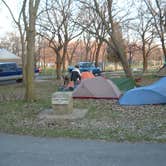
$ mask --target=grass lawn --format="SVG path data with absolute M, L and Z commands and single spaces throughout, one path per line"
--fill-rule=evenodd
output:
M 166 142 L 166 105 L 157 105 L 135 106 L 120 106 L 116 100 L 82 100 L 74 99 L 74 108 L 86 108 L 89 110 L 87 114 L 83 119 L 75 120 L 39 120 L 37 117 L 40 111 L 51 108 L 51 94 L 56 91 L 59 84 L 54 80 L 50 80 L 48 81 L 36 82 L 36 94 L 37 100 L 32 103 L 27 103 L 23 100 L 24 94 L 24 88 L 22 84 L 0 85 L 0 132 L 10 133 L 17 134 L 23 134 L 39 136 L 56 137 L 68 137 L 77 138 L 96 139 L 100 139 L 112 141 L 126 141 L 135 142 L 139 141 L 158 142 Z M 158 78 L 148 76 L 144 78 L 144 84 L 148 84 Z

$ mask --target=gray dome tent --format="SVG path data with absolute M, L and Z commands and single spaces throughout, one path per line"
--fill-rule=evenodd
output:
M 121 93 L 117 86 L 110 80 L 106 79 L 102 77 L 94 77 L 96 78 L 92 78 L 86 79 L 81 81 L 80 85 L 74 90 L 73 94 L 73 98 L 86 98 L 103 99 L 119 99 L 119 98 L 121 95 Z

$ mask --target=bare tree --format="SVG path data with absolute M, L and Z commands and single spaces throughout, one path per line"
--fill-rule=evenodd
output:
M 102 22 L 101 23 L 101 19 L 97 16 L 95 15 L 97 14 L 94 14 L 91 28 L 95 28 L 94 29 L 96 33 L 97 34 L 93 37 L 95 37 L 96 47 L 95 57 L 94 62 L 95 60 L 95 66 L 97 67 L 99 64 L 99 57 L 102 46 L 104 42 L 103 38 L 105 38 L 106 34 L 106 30 Z
M 46 13 L 43 13 L 41 21 L 41 27 L 42 31 L 41 35 L 46 38 L 49 42 L 49 47 L 53 49 L 55 53 L 56 57 L 56 69 L 57 79 L 60 79 L 61 73 L 61 68 L 63 63 L 63 68 L 64 68 L 67 59 L 66 54 L 67 56 L 67 50 L 69 42 L 80 35 L 81 32 L 79 31 L 77 26 L 73 21 L 75 14 L 76 13 L 73 13 L 74 6 L 73 5 L 73 0 L 60 0 L 58 1 L 54 0 L 50 1 L 46 0 Z
M 2 1 L 8 9 L 13 20 L 18 27 L 20 33 L 22 46 L 22 59 L 24 72 L 25 90 L 25 97 L 26 101 L 32 101 L 35 99 L 34 86 L 33 80 L 34 78 L 34 63 L 35 45 L 35 34 L 36 36 L 35 26 L 37 15 L 38 8 L 39 6 L 40 0 L 23 0 L 23 1 L 20 13 L 19 14 L 18 20 L 16 20 L 12 12 L 12 11 L 8 5 L 5 1 L 6 0 L 2 0 Z M 22 28 L 22 21 L 23 20 L 24 25 Z M 25 32 L 26 34 L 26 43 L 25 40 Z M 26 51 L 26 55 L 25 53 Z
M 128 61 L 131 68 L 131 66 L 134 58 L 135 52 L 142 50 L 141 49 L 141 47 L 136 43 L 138 42 L 129 42 L 131 43 L 127 43 L 127 47 L 128 57 Z
M 85 31 L 85 34 L 89 34 L 84 37 L 84 42 L 86 38 L 86 49 L 87 47 L 86 55 L 87 57 L 90 56 L 91 61 L 95 61 L 95 65 L 98 66 L 99 57 L 101 48 L 104 42 L 103 38 L 105 38 L 106 34 L 105 27 L 103 23 L 102 22 L 101 18 L 96 13 L 92 7 L 90 2 L 86 1 L 80 1 L 82 5 L 80 8 L 80 13 L 84 13 L 85 14 L 81 14 L 81 17 L 80 22 L 77 22 L 81 28 Z M 91 53 L 91 55 L 87 55 L 90 53 Z M 105 12 L 104 10 L 103 12 Z
M 22 24 L 22 20 L 23 10 L 25 10 L 25 5 L 26 1 L 25 0 L 23 1 L 21 9 L 19 13 L 18 18 L 15 18 L 13 13 L 11 9 L 8 4 L 7 4 L 5 0 L 2 0 L 2 1 L 7 8 L 14 22 L 17 26 L 19 31 L 21 43 L 22 60 L 23 74 L 23 80 L 25 80 L 25 72 L 26 74 L 25 70 L 25 66 L 24 68 L 25 64 L 25 49 L 26 45 L 25 36 L 25 28 Z
M 118 16 L 120 12 L 121 11 L 116 10 L 116 8 L 113 2 L 113 0 L 103 0 L 105 1 L 97 0 L 93 0 L 85 1 L 81 0 L 81 2 L 87 6 L 87 7 L 93 11 L 100 21 L 102 27 L 99 28 L 104 28 L 104 33 L 107 33 L 105 34 L 98 34 L 98 39 L 102 40 L 102 42 L 106 42 L 109 48 L 110 47 L 113 51 L 114 53 L 120 61 L 122 65 L 127 77 L 132 77 L 132 73 L 128 63 L 124 46 L 123 42 L 122 41 L 120 45 L 119 41 L 123 38 L 119 39 L 118 39 L 117 26 L 121 27 L 120 24 L 121 24 L 125 21 L 124 19 L 127 15 L 128 14 L 123 14 L 123 16 Z M 90 25 L 86 28 L 93 34 L 97 34 L 96 33 L 93 29 L 89 30 L 89 26 L 92 24 L 88 24 Z
M 21 56 L 22 54 L 21 50 L 21 46 L 20 37 L 18 36 L 14 33 L 7 33 L 6 36 L 0 39 L 0 48 L 4 48 L 10 51 L 18 56 L 22 57 Z
M 43 67 L 41 68 L 46 69 L 46 57 L 48 45 L 48 41 L 43 38 L 39 35 L 38 36 L 38 47 L 37 52 L 38 56 L 36 57 L 39 58 L 35 61 L 39 63 L 40 67 Z
M 137 20 L 136 18 L 135 23 L 130 25 L 133 30 L 138 34 L 137 37 L 140 38 L 141 44 L 142 45 L 141 47 L 143 58 L 143 72 L 146 72 L 148 68 L 148 58 L 152 52 L 153 49 L 157 47 L 158 46 L 154 44 L 154 40 L 156 36 L 155 34 L 155 30 L 153 26 L 152 25 L 152 19 L 154 19 L 149 15 L 147 10 L 145 6 L 141 3 L 140 2 L 140 6 L 137 9 L 138 13 Z
M 83 59 L 86 61 L 90 61 L 91 57 L 91 50 L 93 46 L 92 35 L 88 32 L 84 31 L 83 36 L 83 40 L 85 51 L 85 57 Z
M 165 21 L 166 15 L 165 17 L 166 13 L 165 15 L 166 8 L 166 4 L 165 0 L 154 0 L 152 1 L 148 0 L 144 0 L 145 3 L 153 19 L 153 26 L 155 27 L 156 31 L 161 43 L 164 56 L 165 60 L 165 64 L 166 62 L 166 44 L 165 27 L 166 19 Z
M 79 39 L 75 41 L 74 42 L 69 44 L 68 50 L 67 53 L 68 65 L 72 65 L 73 58 L 80 43 L 80 40 Z
M 26 71 L 25 78 L 25 88 L 26 86 L 25 97 L 26 101 L 31 101 L 35 100 L 34 77 L 34 63 L 35 47 L 35 43 L 36 29 L 35 25 L 36 25 L 37 14 L 39 6 L 40 0 L 29 0 L 27 3 L 27 0 L 24 0 L 23 15 L 23 21 L 25 26 L 26 36 L 26 43 L 27 41 L 26 49 L 25 66 L 25 73 Z M 26 14 L 26 6 L 28 9 L 28 14 Z

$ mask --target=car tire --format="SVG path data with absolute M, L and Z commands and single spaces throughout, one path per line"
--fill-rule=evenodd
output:
M 17 79 L 16 82 L 18 83 L 20 83 L 24 80 L 22 79 Z

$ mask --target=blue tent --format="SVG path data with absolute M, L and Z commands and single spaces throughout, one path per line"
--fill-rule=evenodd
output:
M 164 77 L 162 78 L 156 82 L 148 86 L 141 87 L 132 89 L 128 91 L 121 97 L 119 101 L 120 105 L 135 105 L 152 104 L 165 104 L 166 102 L 166 77 Z

